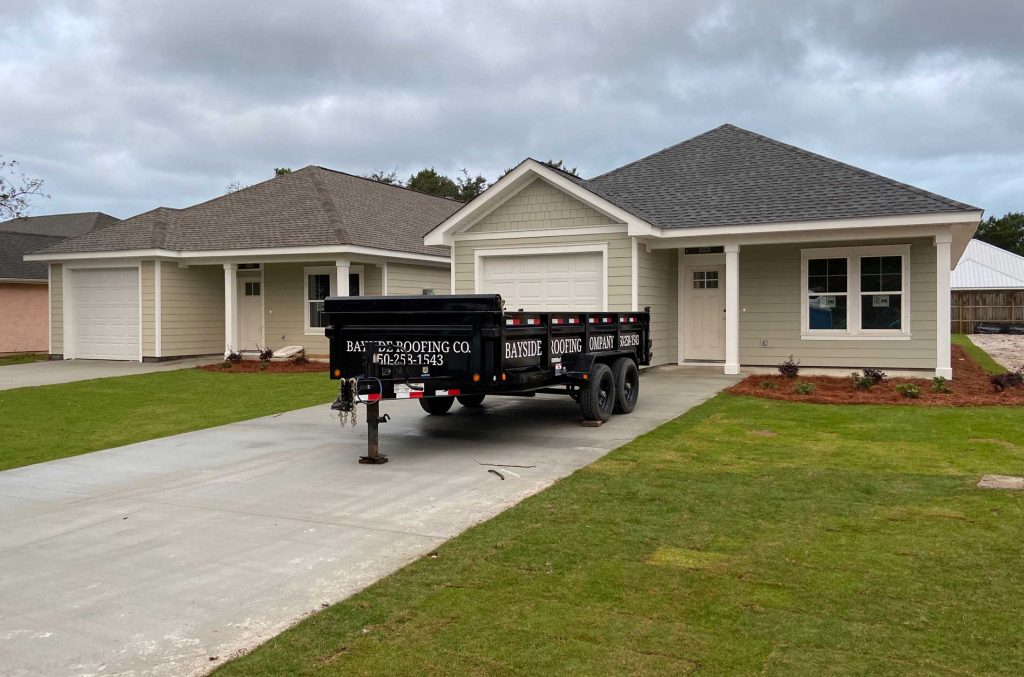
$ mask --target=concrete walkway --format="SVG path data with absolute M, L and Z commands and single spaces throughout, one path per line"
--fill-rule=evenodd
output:
M 382 446 L 392 462 L 381 466 L 360 466 L 355 461 L 365 449 L 365 423 L 342 431 L 326 405 L 13 470 L 0 474 L 0 675 L 98 674 L 201 674 L 241 651 L 249 649 L 325 604 L 336 602 L 428 552 L 470 526 L 487 519 L 626 442 L 702 402 L 736 380 L 707 370 L 673 368 L 644 374 L 639 409 L 595 429 L 579 426 L 576 405 L 565 397 L 493 398 L 480 411 L 455 406 L 450 416 L 427 417 L 414 401 L 392 402 L 383 407 L 394 419 L 382 428 Z M 505 467 L 503 482 L 480 463 L 510 464 L 529 468 Z
M 148 363 L 99 360 L 63 360 L 36 362 L 4 366 L 0 367 L 0 391 L 23 387 L 48 385 L 103 378 L 181 369 L 220 361 L 218 357 L 207 357 Z

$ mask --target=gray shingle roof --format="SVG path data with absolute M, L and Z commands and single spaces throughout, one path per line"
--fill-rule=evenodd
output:
M 45 249 L 41 253 L 64 253 L 118 251 L 156 248 L 177 251 L 202 251 L 330 245 L 348 245 L 441 256 L 449 256 L 448 247 L 424 246 L 422 232 L 442 221 L 463 204 L 316 166 L 304 168 L 194 206 L 182 209 L 159 208 L 125 220 L 106 228 L 63 241 Z
M 64 238 L 53 236 L 28 234 L 17 232 L 0 231 L 0 279 L 39 280 L 48 280 L 47 264 L 43 262 L 27 262 L 23 261 L 23 255 L 61 241 Z
M 0 232 L 11 232 L 62 237 L 71 237 L 118 222 L 117 218 L 101 212 L 81 212 L 16 218 L 0 223 Z
M 657 227 L 670 228 L 772 223 L 789 221 L 974 211 L 978 208 L 863 170 L 728 124 L 586 181 L 574 177 L 574 181 Z

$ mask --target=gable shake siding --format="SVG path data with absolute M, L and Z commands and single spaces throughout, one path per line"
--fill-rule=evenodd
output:
M 540 179 L 536 179 L 469 228 L 468 232 L 485 233 L 607 225 L 614 223 L 611 219 L 555 187 Z

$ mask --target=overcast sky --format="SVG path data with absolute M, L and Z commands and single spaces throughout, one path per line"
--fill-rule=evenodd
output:
M 42 178 L 52 199 L 38 201 L 33 214 L 101 210 L 123 218 L 159 206 L 183 207 L 220 195 L 232 180 L 247 184 L 271 177 L 273 167 L 317 164 L 358 174 L 395 169 L 404 177 L 426 165 L 451 174 L 463 167 L 491 178 L 526 157 L 564 159 L 586 178 L 728 122 L 984 208 L 989 215 L 1024 208 L 1024 3 L 1019 0 L 838 1 L 532 2 L 278 2 L 179 0 L 173 2 L 0 0 L 0 155 L 20 161 L 28 174 Z

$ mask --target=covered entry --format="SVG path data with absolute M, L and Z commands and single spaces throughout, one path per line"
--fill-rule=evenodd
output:
M 476 292 L 481 293 L 496 293 L 502 296 L 509 310 L 545 311 L 564 310 L 606 310 L 606 253 L 603 247 L 598 246 L 588 249 L 573 251 L 562 248 L 552 250 L 548 248 L 496 250 L 476 250 Z

